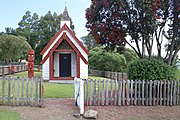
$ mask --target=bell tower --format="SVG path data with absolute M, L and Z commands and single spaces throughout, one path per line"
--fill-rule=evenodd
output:
M 66 24 L 70 29 L 71 22 L 71 18 L 69 16 L 67 9 L 67 7 L 65 5 L 64 11 L 62 15 L 61 22 L 61 29 L 64 24 Z

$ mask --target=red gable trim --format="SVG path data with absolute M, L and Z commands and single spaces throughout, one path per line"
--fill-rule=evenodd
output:
M 72 31 L 73 30 L 69 30 L 71 29 L 65 24 L 63 26 L 55 35 L 49 42 L 45 47 L 40 53 L 42 56 L 45 52 L 55 40 L 61 33 L 63 30 L 67 30 L 72 36 L 83 50 L 84 50 L 87 55 L 89 55 L 89 53 L 85 47 L 83 45 L 78 39 Z
M 40 63 L 40 64 L 44 64 L 45 62 L 51 55 L 60 44 L 63 40 L 66 40 L 76 53 L 76 54 L 80 54 L 80 59 L 81 57 L 85 64 L 88 64 L 88 61 L 85 59 L 77 48 L 72 42 L 66 34 L 65 32 L 64 32 L 60 39 L 59 39 L 51 49 L 49 52 L 45 57 Z

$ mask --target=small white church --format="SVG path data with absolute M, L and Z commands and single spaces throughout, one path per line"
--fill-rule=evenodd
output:
M 42 58 L 41 64 L 42 66 L 42 74 L 43 80 L 49 80 L 49 82 L 67 83 L 73 80 L 74 80 L 75 77 L 85 79 L 89 78 L 88 77 L 88 57 L 89 53 L 87 50 L 73 32 L 70 27 L 71 23 L 71 19 L 68 14 L 67 7 L 65 7 L 61 21 L 61 27 L 60 29 L 55 35 L 44 48 L 41 52 Z

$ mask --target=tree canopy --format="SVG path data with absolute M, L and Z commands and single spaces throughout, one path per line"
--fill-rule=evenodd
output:
M 23 16 L 21 21 L 17 24 L 20 26 L 16 29 L 16 33 L 17 35 L 21 35 L 25 37 L 27 37 L 26 38 L 28 42 L 35 51 L 35 61 L 38 65 L 41 60 L 42 59 L 40 55 L 40 53 L 42 50 L 55 34 L 60 28 L 60 25 L 62 14 L 58 15 L 57 13 L 49 11 L 43 16 L 39 17 L 37 13 L 32 13 L 29 11 L 27 11 L 24 16 Z M 71 28 L 74 29 L 73 23 L 72 25 L 71 23 Z
M 8 35 L 0 35 L 0 61 L 9 62 L 13 61 L 17 61 L 21 59 L 26 59 L 25 56 L 26 54 L 27 56 L 27 52 L 30 47 L 31 49 L 31 47 L 28 42 L 27 42 L 25 37 L 20 36 Z
M 145 58 L 147 55 L 149 58 L 153 55 L 152 50 L 155 41 L 157 42 L 158 56 L 161 57 L 162 43 L 167 39 L 161 37 L 165 37 L 169 40 L 166 41 L 167 45 L 167 56 L 164 58 L 167 59 L 168 64 L 174 64 L 174 61 L 180 48 L 179 35 L 180 13 L 179 9 L 180 7 L 180 3 L 176 0 L 92 0 L 92 4 L 90 6 L 86 11 L 86 17 L 87 21 L 86 26 L 95 39 L 97 43 L 103 44 L 109 46 L 113 49 L 119 46 L 121 51 L 126 42 L 137 54 L 141 58 Z M 168 30 L 166 31 L 164 30 L 167 25 Z

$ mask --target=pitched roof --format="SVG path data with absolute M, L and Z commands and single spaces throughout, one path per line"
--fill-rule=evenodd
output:
M 63 26 L 55 35 L 44 48 L 40 53 L 42 56 L 50 46 L 56 39 L 64 30 L 68 30 L 66 31 L 69 32 L 69 33 L 75 40 L 84 51 L 88 56 L 89 54 L 89 52 L 88 51 L 79 40 L 72 31 L 65 23 Z
M 88 64 L 88 62 L 83 56 L 78 49 L 71 41 L 67 35 L 65 31 L 62 36 L 60 38 L 51 49 L 41 62 L 40 64 L 44 64 L 47 59 L 51 56 L 56 49 L 64 40 L 67 41 L 67 42 L 78 55 L 79 53 L 80 58 L 84 61 L 85 64 Z

